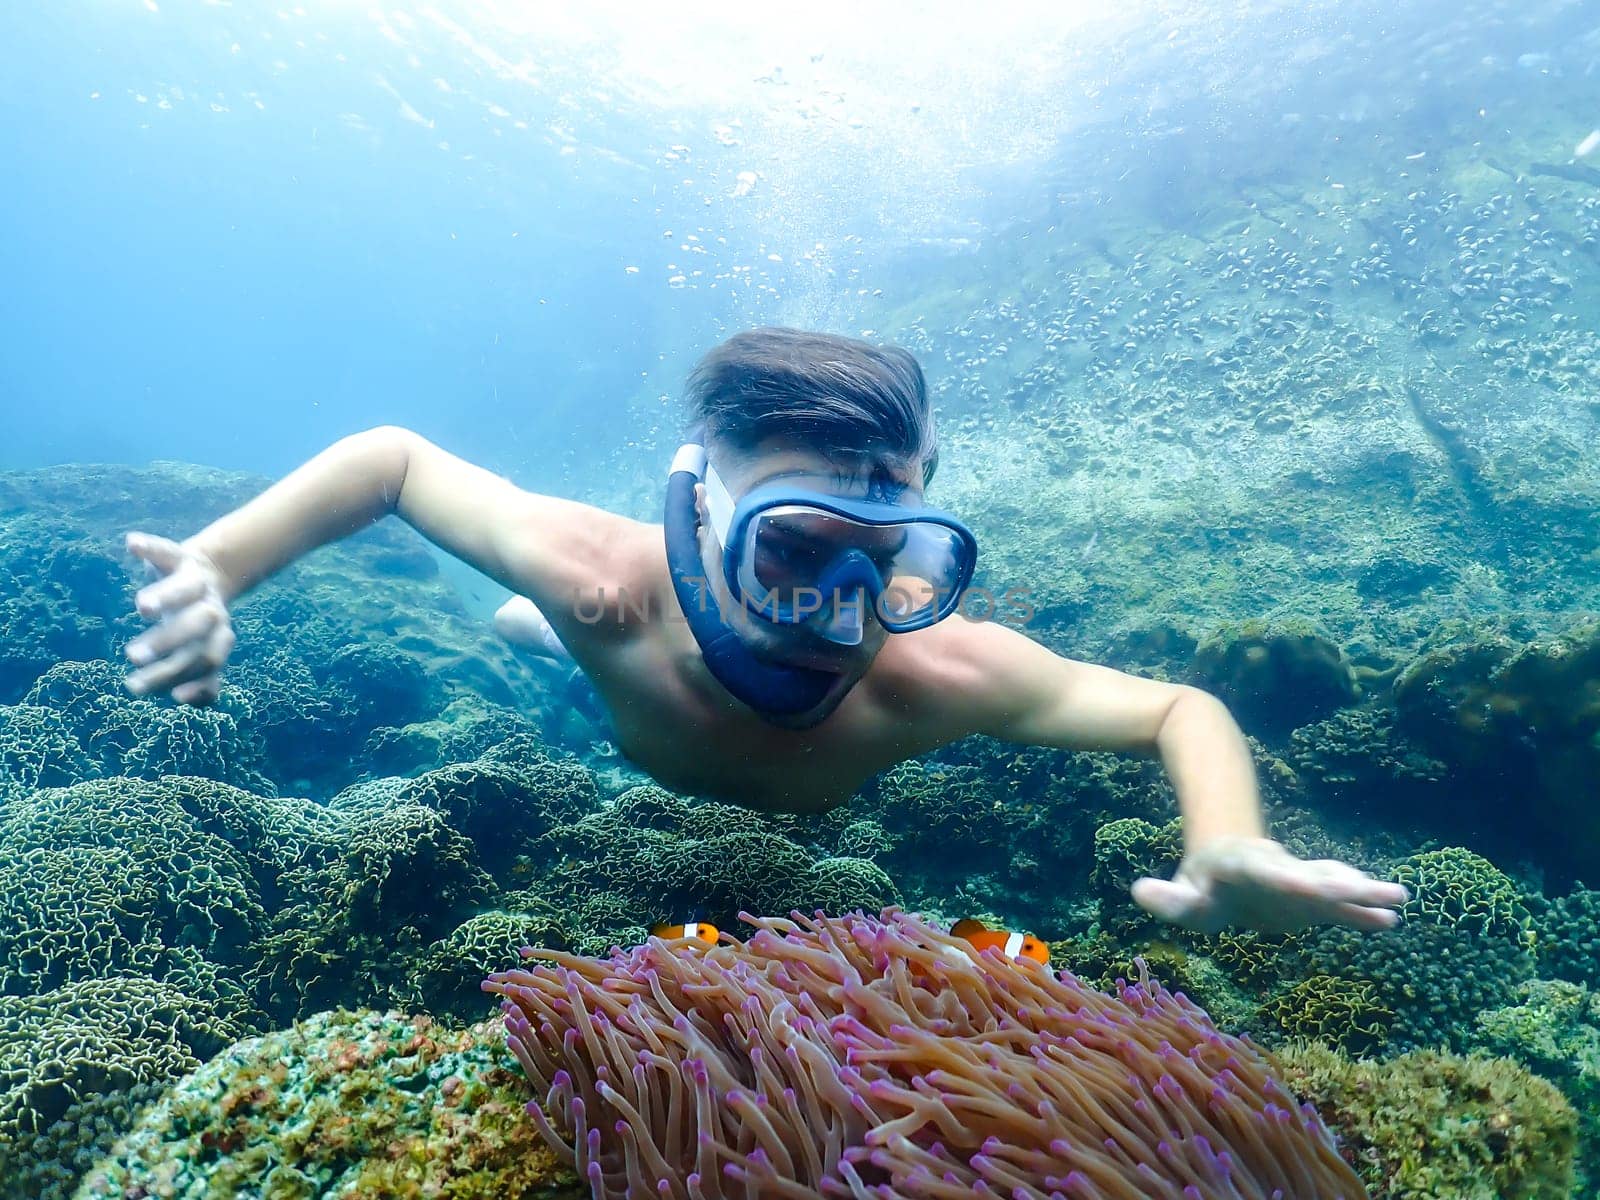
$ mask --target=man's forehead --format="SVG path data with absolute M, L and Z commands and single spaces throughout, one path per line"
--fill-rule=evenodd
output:
M 806 477 L 830 481 L 834 487 L 852 490 L 920 491 L 921 468 L 900 460 L 882 458 L 868 454 L 825 454 L 812 448 L 783 444 L 764 443 L 753 451 L 742 465 L 741 483 L 746 487 L 784 477 Z

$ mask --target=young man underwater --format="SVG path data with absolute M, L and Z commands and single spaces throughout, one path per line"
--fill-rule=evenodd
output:
M 1138 879 L 1132 897 L 1154 917 L 1205 933 L 1233 925 L 1274 933 L 1329 922 L 1371 931 L 1394 925 L 1406 891 L 1335 860 L 1301 861 L 1266 836 L 1250 750 L 1223 703 L 1205 692 L 1059 656 L 1001 622 L 969 620 L 956 610 L 976 564 L 976 543 L 962 522 L 922 503 L 938 452 L 922 370 L 905 350 L 793 329 L 758 329 L 733 336 L 701 360 L 688 383 L 693 439 L 672 460 L 663 526 L 645 524 L 581 503 L 527 492 L 399 427 L 380 427 L 342 439 L 251 501 L 183 542 L 131 532 L 127 547 L 163 576 L 137 593 L 138 612 L 158 623 L 128 644 L 129 690 L 201 705 L 216 699 L 234 639 L 228 605 L 301 555 L 393 513 L 438 546 L 522 596 L 502 609 L 495 623 L 512 640 L 568 654 L 596 688 L 624 754 L 667 788 L 771 810 L 822 811 L 844 802 L 869 778 L 901 761 L 974 734 L 1043 747 L 1159 753 L 1183 816 L 1184 856 L 1173 879 Z

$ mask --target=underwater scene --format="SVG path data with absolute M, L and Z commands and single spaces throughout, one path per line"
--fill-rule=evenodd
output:
M 0 1196 L 62 1200 L 403 1198 L 1563 1200 L 1600 1191 L 1600 2 L 1140 0 L 1118 5 L 532 5 L 503 0 L 65 0 L 6 13 L 0 110 L 0 724 Z

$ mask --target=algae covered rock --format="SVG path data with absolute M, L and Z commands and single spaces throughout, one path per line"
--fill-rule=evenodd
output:
M 1496 631 L 1431 650 L 1407 667 L 1395 681 L 1394 696 L 1400 729 L 1429 753 L 1450 765 L 1456 800 L 1453 815 L 1481 816 L 1580 875 L 1600 867 L 1600 807 L 1594 803 L 1594 781 L 1600 778 L 1600 623 L 1590 622 L 1549 637 L 1521 641 Z
M 1193 670 L 1197 681 L 1225 701 L 1246 730 L 1277 736 L 1325 717 L 1342 706 L 1355 702 L 1359 695 L 1354 668 L 1338 645 L 1323 631 L 1302 623 L 1275 625 L 1252 621 L 1220 629 L 1203 640 L 1196 649 Z
M 1505 1200 L 1568 1200 L 1573 1185 L 1577 1119 L 1573 1108 L 1556 1087 L 1511 1060 L 1418 1051 L 1387 1061 L 1356 1061 L 1317 1043 L 1296 1043 L 1274 1054 L 1285 1081 L 1299 1098 L 1314 1105 L 1340 1139 L 1344 1155 L 1374 1195 L 1385 1200 Z
M 83 1181 L 78 1200 L 126 1200 L 130 1197 L 169 1197 L 173 1200 L 243 1200 L 256 1197 L 365 1200 L 432 1197 L 577 1200 L 589 1190 L 556 1161 L 523 1110 L 530 1095 L 497 1019 L 464 1029 L 441 1026 L 425 1016 L 341 1011 L 318 1014 L 287 1029 L 237 1043 L 176 1085 Z

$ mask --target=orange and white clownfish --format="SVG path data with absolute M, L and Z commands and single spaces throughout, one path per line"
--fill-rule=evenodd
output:
M 665 939 L 692 938 L 714 945 L 718 943 L 719 931 L 713 924 L 692 918 L 688 918 L 675 923 L 667 922 L 658 923 L 651 926 L 650 931 L 651 935 Z
M 971 944 L 975 950 L 981 951 L 992 947 L 998 948 L 1006 957 L 1014 960 L 1025 959 L 1047 966 L 1050 961 L 1050 951 L 1044 943 L 1033 935 L 1011 930 L 990 930 L 980 921 L 970 918 L 958 921 L 951 929 L 951 935 L 965 940 Z

